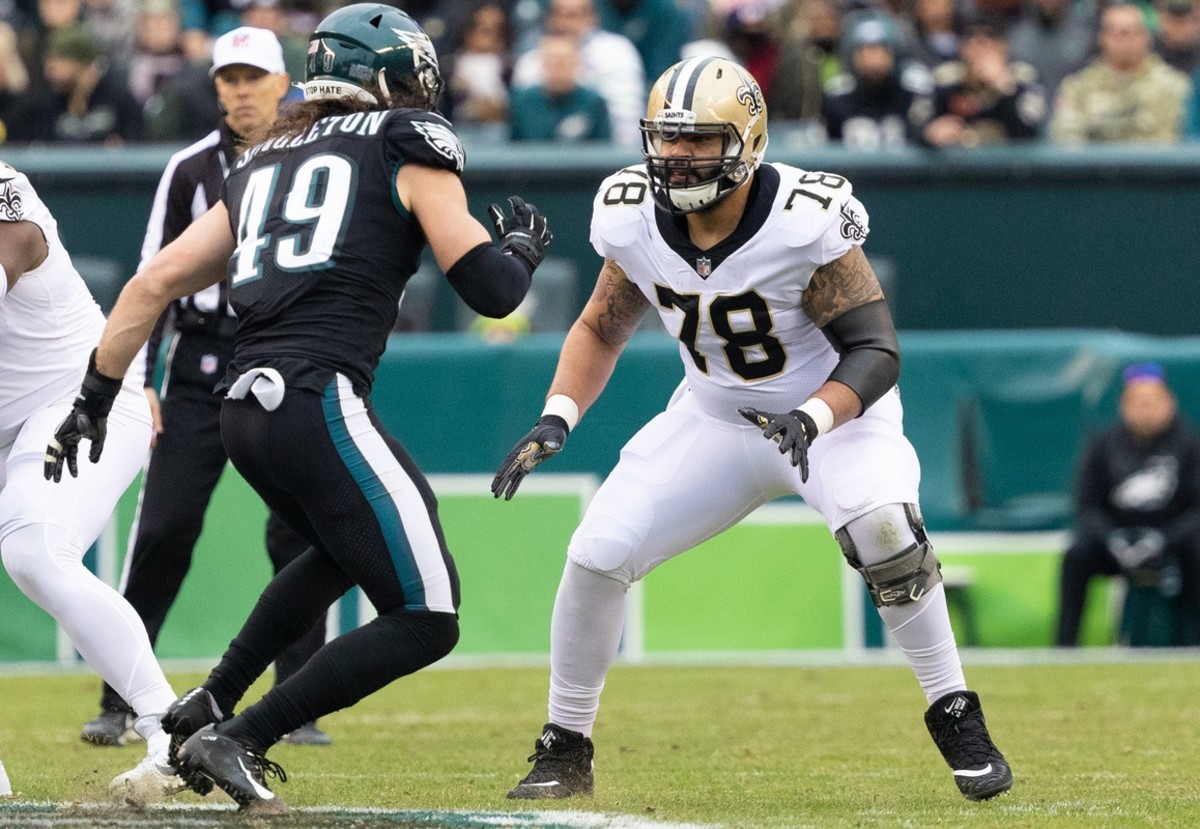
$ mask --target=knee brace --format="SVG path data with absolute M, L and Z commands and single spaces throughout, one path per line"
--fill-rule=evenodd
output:
M 917 601 L 930 589 L 942 580 L 940 564 L 926 535 L 922 518 L 914 506 L 905 504 L 904 511 L 915 541 L 897 553 L 872 565 L 863 565 L 855 544 L 847 527 L 837 530 L 835 536 L 848 563 L 862 575 L 875 606 L 901 605 Z

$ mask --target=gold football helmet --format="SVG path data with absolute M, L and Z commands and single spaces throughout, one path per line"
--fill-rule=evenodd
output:
M 650 92 L 646 118 L 641 121 L 643 152 L 654 198 L 659 207 L 674 214 L 685 214 L 710 207 L 750 180 L 753 172 L 761 163 L 767 144 L 767 115 L 765 102 L 760 88 L 748 71 L 728 59 L 705 56 L 686 59 L 674 65 L 661 75 Z M 666 146 L 688 133 L 715 134 L 723 137 L 723 147 L 720 156 L 676 157 L 664 152 Z

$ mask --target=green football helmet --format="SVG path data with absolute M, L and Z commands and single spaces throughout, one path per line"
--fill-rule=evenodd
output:
M 377 3 L 357 3 L 338 9 L 323 19 L 309 39 L 304 91 L 306 100 L 340 97 L 351 97 L 378 103 L 388 103 L 406 76 L 415 77 L 424 91 L 429 110 L 435 107 L 443 85 L 434 48 L 425 32 L 408 14 L 394 7 Z

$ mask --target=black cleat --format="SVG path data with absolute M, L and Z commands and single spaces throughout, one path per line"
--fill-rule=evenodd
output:
M 925 714 L 925 722 L 933 740 L 953 772 L 955 781 L 964 797 L 974 801 L 985 800 L 1007 792 L 1013 784 L 1013 775 L 1007 762 L 992 741 L 986 726 L 978 697 L 974 692 L 966 690 L 947 694 L 935 702 Z
M 178 751 L 177 758 L 181 776 L 193 790 L 199 791 L 192 784 L 193 779 L 199 778 L 209 782 L 209 789 L 214 784 L 232 797 L 241 809 L 264 812 L 283 811 L 287 808 L 265 784 L 265 776 L 273 776 L 284 782 L 288 779 L 283 769 L 260 753 L 247 747 L 230 737 L 216 733 L 213 725 L 207 725 L 186 740 Z
M 98 715 L 83 726 L 80 736 L 81 740 L 99 746 L 122 746 L 130 742 L 141 739 L 133 729 L 135 715 L 129 710 L 102 710 Z
M 208 794 L 212 788 L 212 784 L 207 778 L 197 777 L 190 779 L 192 775 L 182 769 L 178 761 L 178 752 L 184 742 L 203 727 L 221 722 L 224 718 L 210 692 L 201 686 L 190 690 L 170 705 L 161 720 L 162 727 L 171 737 L 168 753 L 168 761 L 184 780 L 191 789 L 202 795 Z
M 507 794 L 508 799 L 557 799 L 578 796 L 591 796 L 593 792 L 593 764 L 594 748 L 591 740 L 581 734 L 547 723 L 542 734 L 535 743 L 535 752 L 527 759 L 535 765 L 522 781 Z

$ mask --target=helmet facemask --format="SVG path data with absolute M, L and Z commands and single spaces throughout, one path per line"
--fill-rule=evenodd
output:
M 750 169 L 742 157 L 743 141 L 731 123 L 695 123 L 695 113 L 663 111 L 652 120 L 643 119 L 641 123 L 644 157 L 654 197 L 660 208 L 676 214 L 684 214 L 710 207 L 748 180 Z M 684 139 L 684 135 L 716 135 L 721 137 L 721 154 L 713 156 L 677 156 L 666 153 L 665 144 Z

